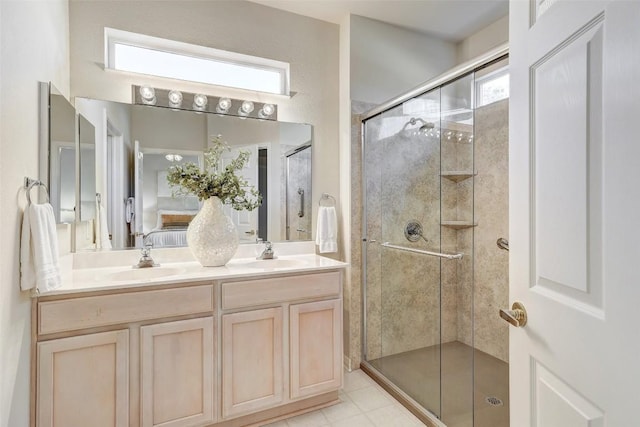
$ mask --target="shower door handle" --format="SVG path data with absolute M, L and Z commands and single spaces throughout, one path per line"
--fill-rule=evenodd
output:
M 300 208 L 298 212 L 298 217 L 302 218 L 303 216 L 304 218 L 304 189 L 300 188 L 297 191 L 297 192 L 300 197 Z
M 500 317 L 507 322 L 513 326 L 518 327 L 522 327 L 526 325 L 527 321 L 527 314 L 525 309 L 522 303 L 518 302 L 514 302 L 512 306 L 511 310 L 500 309 Z

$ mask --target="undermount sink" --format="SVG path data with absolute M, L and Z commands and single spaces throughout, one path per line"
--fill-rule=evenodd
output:
M 116 281 L 133 280 L 143 280 L 159 278 L 179 274 L 184 270 L 180 268 L 166 267 L 151 267 L 149 268 L 131 269 L 112 273 L 108 275 L 108 279 Z
M 266 260 L 258 260 L 251 262 L 240 264 L 244 267 L 252 268 L 269 269 L 289 268 L 300 267 L 304 266 L 308 264 L 305 260 L 289 259 L 268 259 Z

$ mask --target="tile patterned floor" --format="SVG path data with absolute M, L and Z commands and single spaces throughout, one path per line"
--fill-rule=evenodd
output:
M 336 405 L 267 425 L 269 427 L 417 427 L 425 425 L 406 409 L 361 370 L 356 370 L 352 372 L 345 372 L 344 387 L 339 395 L 341 402 Z

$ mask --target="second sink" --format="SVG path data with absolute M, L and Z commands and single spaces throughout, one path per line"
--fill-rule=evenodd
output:
M 272 269 L 288 268 L 301 267 L 307 265 L 306 261 L 294 259 L 272 259 L 268 260 L 259 260 L 251 262 L 239 264 L 240 266 L 249 268 Z

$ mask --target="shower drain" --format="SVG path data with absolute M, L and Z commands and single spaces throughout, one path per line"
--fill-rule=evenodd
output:
M 503 404 L 502 400 L 496 397 L 486 397 L 485 400 L 486 403 L 492 406 L 502 406 Z

